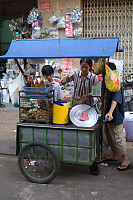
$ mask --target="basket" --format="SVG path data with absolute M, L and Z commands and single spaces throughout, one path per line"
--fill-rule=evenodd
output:
M 26 96 L 32 96 L 41 97 L 39 96 L 47 97 L 51 97 L 53 93 L 52 92 L 54 88 L 53 85 L 48 86 L 50 87 L 28 87 L 24 86 L 23 88 Z

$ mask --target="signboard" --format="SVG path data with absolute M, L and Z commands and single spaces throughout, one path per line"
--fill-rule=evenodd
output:
M 41 2 L 41 3 L 40 6 L 41 4 L 41 9 L 50 9 L 50 2 Z

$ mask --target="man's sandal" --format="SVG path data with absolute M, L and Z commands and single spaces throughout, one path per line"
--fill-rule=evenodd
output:
M 3 104 L 0 105 L 1 108 L 5 108 L 5 105 Z
M 116 169 L 119 171 L 125 171 L 133 168 L 133 164 L 132 166 L 130 163 L 127 165 L 119 165 L 121 166 Z M 125 168 L 120 168 L 120 167 L 124 167 Z

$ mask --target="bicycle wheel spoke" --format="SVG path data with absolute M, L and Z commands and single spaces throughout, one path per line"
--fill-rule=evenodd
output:
M 19 168 L 23 175 L 30 181 L 37 183 L 47 183 L 54 179 L 57 174 L 59 170 L 59 161 L 58 157 L 51 147 L 45 144 L 39 143 L 32 143 L 27 145 L 26 145 L 20 152 L 18 160 Z
M 54 167 L 54 161 L 52 155 L 46 150 L 40 147 L 35 147 L 37 146 L 33 147 L 32 148 L 32 149 L 26 151 L 23 157 L 24 158 L 23 162 L 25 171 L 27 171 L 27 172 L 32 178 L 36 178 L 43 179 L 48 176 L 50 176 L 53 171 Z M 28 159 L 26 158 L 28 155 Z

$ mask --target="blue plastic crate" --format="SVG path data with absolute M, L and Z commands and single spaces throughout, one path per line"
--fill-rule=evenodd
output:
M 53 85 L 48 86 L 50 87 L 28 87 L 24 86 L 23 88 L 25 92 L 25 95 L 28 96 L 32 96 L 41 97 L 39 96 L 47 97 L 45 96 L 51 97 L 52 96 L 53 86 Z

